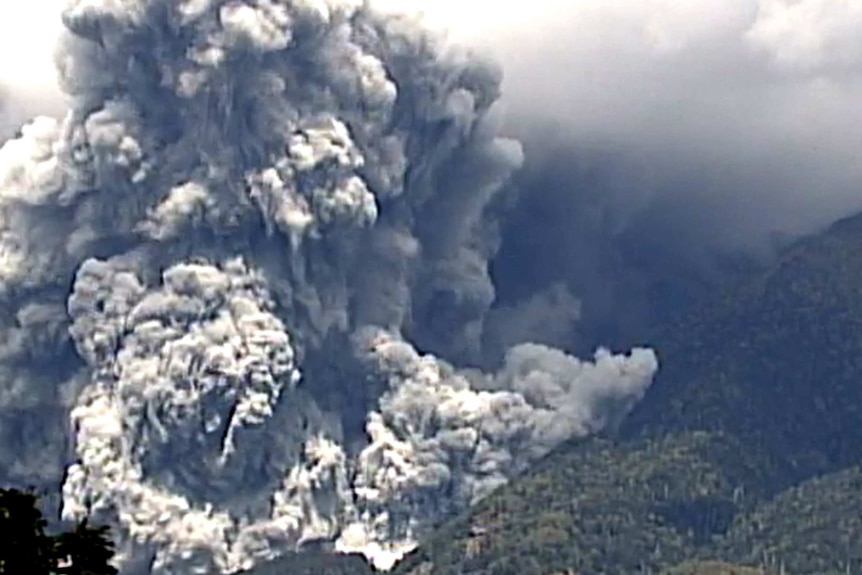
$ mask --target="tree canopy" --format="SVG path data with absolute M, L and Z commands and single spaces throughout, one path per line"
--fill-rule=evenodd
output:
M 12 488 L 0 488 L 0 575 L 116 575 L 117 569 L 111 565 L 110 561 L 114 554 L 114 545 L 107 527 L 90 525 L 86 518 L 69 530 L 52 535 L 47 532 L 48 523 L 39 507 L 39 497 L 36 493 Z

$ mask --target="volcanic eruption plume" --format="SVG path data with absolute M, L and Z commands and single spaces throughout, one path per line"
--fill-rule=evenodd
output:
M 441 42 L 410 19 L 380 15 L 362 2 L 344 0 L 72 0 L 64 12 L 58 67 L 70 108 L 63 122 L 37 118 L 0 150 L 0 467 L 8 480 L 62 484 L 62 514 L 69 519 L 88 514 L 114 525 L 119 538 L 118 561 L 125 573 L 231 572 L 311 541 L 330 540 L 338 551 L 361 551 L 382 567 L 390 565 L 433 524 L 472 503 L 566 439 L 591 433 L 617 420 L 643 395 L 658 365 L 652 350 L 636 349 L 623 356 L 600 350 L 588 362 L 538 343 L 505 341 L 512 344 L 492 369 L 480 370 L 495 291 L 488 264 L 499 244 L 494 202 L 523 159 L 519 143 L 498 137 L 500 71 L 485 60 Z M 535 299 L 577 305 L 567 293 Z M 533 306 L 547 316 L 547 303 Z

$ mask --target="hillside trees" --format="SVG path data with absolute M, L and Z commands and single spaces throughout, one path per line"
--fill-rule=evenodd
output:
M 108 528 L 90 525 L 85 519 L 70 530 L 52 535 L 46 531 L 48 524 L 39 507 L 39 496 L 32 492 L 9 488 L 0 488 L 0 575 L 115 575 L 118 571 L 109 563 L 115 551 Z

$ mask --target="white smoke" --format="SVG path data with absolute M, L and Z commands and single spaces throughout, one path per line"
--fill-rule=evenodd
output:
M 62 481 L 63 514 L 71 519 L 90 513 L 117 526 L 123 571 L 168 574 L 241 569 L 310 541 L 329 540 L 340 550 L 361 552 L 388 568 L 432 525 L 479 499 L 560 443 L 616 423 L 644 393 L 658 365 L 652 352 L 641 348 L 620 356 L 601 349 L 590 362 L 548 347 L 577 316 L 577 302 L 564 290 L 553 290 L 512 314 L 523 327 L 491 339 L 509 347 L 493 373 L 478 372 L 495 292 L 488 264 L 499 244 L 490 208 L 523 158 L 519 143 L 498 137 L 500 71 L 485 61 L 444 44 L 406 19 L 380 15 L 362 3 L 343 0 L 73 0 L 67 6 L 58 67 L 71 108 L 63 122 L 40 118 L 0 149 L 0 438 L 0 465 L 14 479 Z M 23 446 L 12 432 L 23 418 L 46 422 L 42 433 Z M 566 310 L 545 333 L 528 315 L 552 318 L 554 309 Z

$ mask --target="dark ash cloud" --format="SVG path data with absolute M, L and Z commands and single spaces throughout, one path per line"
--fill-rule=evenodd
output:
M 643 337 L 644 329 L 689 301 L 697 300 L 745 270 L 762 264 L 795 237 L 816 231 L 843 216 L 862 209 L 861 132 L 852 128 L 862 121 L 862 10 L 847 2 L 763 0 L 710 1 L 682 4 L 656 0 L 644 2 L 562 3 L 550 14 L 523 8 L 523 18 L 475 40 L 506 64 L 502 98 L 508 113 L 507 132 L 524 142 L 526 163 L 517 177 L 519 200 L 506 222 L 503 245 L 493 267 L 499 294 L 508 306 L 540 287 L 563 281 L 582 303 L 583 317 L 573 345 L 588 348 L 596 344 L 625 345 Z
M 618 355 L 599 348 L 578 357 L 553 347 L 578 319 L 578 303 L 564 286 L 538 289 L 523 303 L 490 311 L 498 295 L 489 266 L 500 247 L 501 199 L 524 159 L 522 144 L 501 134 L 499 66 L 444 43 L 411 21 L 379 14 L 362 3 L 345 0 L 138 0 L 122 3 L 80 0 L 68 4 L 56 63 L 70 112 L 62 119 L 39 117 L 0 147 L 0 441 L 0 471 L 60 491 L 65 519 L 89 515 L 115 524 L 123 573 L 233 572 L 309 541 L 332 540 L 338 550 L 362 552 L 387 567 L 433 526 L 508 480 L 562 441 L 613 425 L 642 397 L 658 366 L 653 350 L 639 347 Z M 42 424 L 38 449 L 16 434 L 22 415 Z

